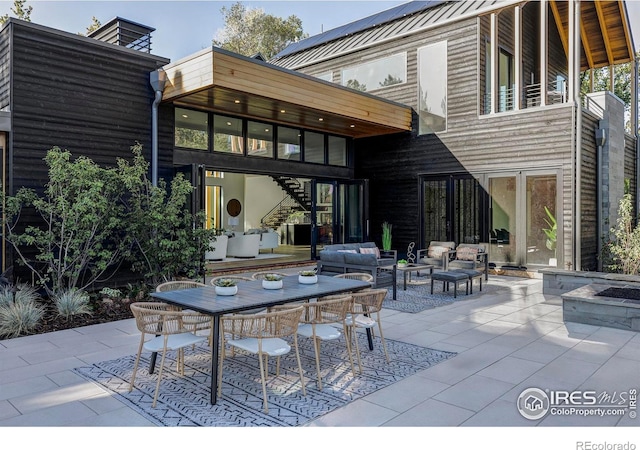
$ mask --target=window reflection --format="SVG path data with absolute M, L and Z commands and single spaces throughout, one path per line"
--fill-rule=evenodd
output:
M 174 143 L 176 147 L 180 147 L 201 150 L 208 150 L 208 113 L 180 108 L 175 108 L 175 124 Z
M 267 157 L 272 158 L 274 154 L 273 145 L 273 126 L 264 123 L 249 121 L 248 124 L 247 155 L 254 156 Z
M 240 154 L 244 153 L 243 137 L 242 130 L 242 120 L 240 119 L 218 115 L 214 115 L 214 151 Z

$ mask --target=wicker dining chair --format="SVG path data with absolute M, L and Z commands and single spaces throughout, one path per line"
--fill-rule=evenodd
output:
M 351 272 L 353 273 L 346 273 L 340 274 L 333 276 L 336 278 L 341 278 L 355 280 L 363 281 L 371 283 L 373 286 L 374 278 L 370 273 Z
M 387 289 L 373 289 L 352 293 L 353 301 L 352 308 L 346 320 L 347 325 L 352 329 L 350 335 L 355 338 L 356 355 L 360 372 L 362 374 L 362 366 L 358 340 L 356 333 L 357 328 L 372 329 L 377 325 L 379 330 L 382 345 L 387 362 L 389 362 L 389 357 L 383 332 L 380 313 L 383 302 L 387 294 Z M 375 319 L 371 316 L 375 314 Z
M 278 275 L 282 277 L 290 276 L 290 274 L 285 273 L 281 272 L 271 271 L 258 271 L 260 272 L 256 272 L 252 273 L 251 278 L 254 280 L 263 280 L 265 276 L 265 275 L 272 274 Z
M 192 314 L 184 318 L 184 323 L 187 329 L 191 329 L 195 333 L 202 330 L 211 330 L 212 326 L 212 320 L 211 316 L 200 314 L 190 310 L 187 311 Z M 170 281 L 159 284 L 156 288 L 156 292 L 164 292 L 176 290 L 188 289 L 202 287 L 206 287 L 206 284 L 190 280 L 182 280 L 178 281 Z
M 320 366 L 320 345 L 322 341 L 334 340 L 344 337 L 349 360 L 353 375 L 356 375 L 352 354 L 347 325 L 346 321 L 347 315 L 352 308 L 352 299 L 351 295 L 337 295 L 320 298 L 316 301 L 303 304 L 304 310 L 300 320 L 301 324 L 298 328 L 298 335 L 313 339 L 317 376 L 317 385 L 319 390 L 322 390 L 322 378 Z M 335 326 L 339 324 L 342 328 L 342 332 Z
M 135 302 L 130 305 L 138 329 L 141 333 L 139 346 L 128 390 L 132 391 L 142 351 L 157 352 L 163 352 L 160 365 L 152 407 L 156 406 L 166 355 L 169 350 L 177 350 L 177 372 L 184 377 L 184 347 L 195 345 L 206 340 L 206 336 L 197 336 L 186 328 L 185 323 L 187 319 L 192 319 L 199 314 L 191 312 L 177 310 L 168 304 L 159 302 Z M 149 340 L 145 340 L 147 334 L 154 336 Z
M 291 338 L 296 358 L 301 385 L 301 391 L 306 397 L 305 383 L 298 346 L 297 332 L 303 308 L 299 306 L 292 308 L 280 309 L 259 314 L 249 315 L 236 314 L 222 316 L 221 321 L 223 333 L 222 344 L 219 361 L 218 380 L 218 397 L 222 398 L 222 382 L 223 364 L 226 354 L 225 349 L 228 344 L 233 349 L 240 349 L 258 356 L 263 396 L 263 405 L 265 413 L 268 413 L 268 406 L 266 384 L 266 378 L 268 374 L 268 356 L 277 357 L 276 368 L 276 377 L 280 372 L 280 357 L 290 352 L 292 348 L 286 338 Z M 227 338 L 227 333 L 232 334 L 232 338 Z

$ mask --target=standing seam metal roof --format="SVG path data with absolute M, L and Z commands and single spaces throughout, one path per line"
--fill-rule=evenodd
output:
M 482 0 L 478 1 L 413 1 L 320 34 L 290 45 L 268 62 L 284 67 L 293 69 L 369 45 L 379 41 L 396 37 L 419 30 L 443 21 L 452 19 L 504 2 L 504 0 Z

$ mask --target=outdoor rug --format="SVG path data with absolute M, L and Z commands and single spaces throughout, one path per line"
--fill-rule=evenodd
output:
M 292 352 L 281 359 L 280 377 L 275 377 L 275 358 L 269 358 L 269 376 L 267 383 L 269 414 L 264 414 L 257 356 L 236 352 L 234 357 L 226 358 L 224 363 L 222 396 L 215 405 L 210 405 L 210 349 L 206 346 L 185 349 L 185 377 L 180 377 L 175 370 L 175 352 L 168 352 L 156 407 L 151 409 L 158 369 L 150 376 L 148 372 L 150 354 L 143 353 L 132 393 L 128 391 L 135 355 L 74 369 L 76 373 L 100 385 L 116 398 L 159 426 L 285 427 L 302 425 L 349 403 L 449 358 L 456 354 L 386 339 L 390 362 L 386 362 L 379 338 L 374 338 L 374 350 L 369 352 L 365 333 L 358 333 L 364 374 L 353 377 L 343 340 L 321 342 L 321 365 L 323 380 L 323 391 L 318 391 L 316 384 L 315 357 L 310 339 L 301 338 L 299 343 L 306 384 L 306 397 L 302 395 L 295 356 Z
M 480 292 L 478 281 L 474 280 L 473 294 L 466 295 L 464 285 L 459 284 L 457 298 L 454 299 L 452 283 L 449 291 L 443 292 L 443 283 L 439 281 L 434 282 L 434 291 L 431 295 L 431 287 L 430 276 L 427 271 L 417 276 L 414 272 L 412 275 L 413 284 L 407 283 L 407 289 L 403 291 L 403 283 L 402 274 L 399 273 L 396 288 L 396 294 L 397 300 L 393 300 L 393 295 L 392 288 L 387 288 L 388 292 L 383 303 L 383 307 L 389 309 L 410 313 L 418 313 L 422 311 L 442 306 L 451 304 L 457 301 L 462 301 L 476 298 L 482 294 L 495 293 L 499 287 L 490 281 L 483 280 L 483 285 L 482 292 Z

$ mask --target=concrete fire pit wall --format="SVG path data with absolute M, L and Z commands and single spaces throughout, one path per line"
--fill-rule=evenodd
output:
M 640 289 L 640 276 L 608 273 L 600 272 L 574 271 L 559 269 L 549 269 L 540 269 L 543 280 L 543 293 L 551 295 L 561 295 L 587 285 L 594 284 L 605 284 L 611 286 L 637 285 Z

